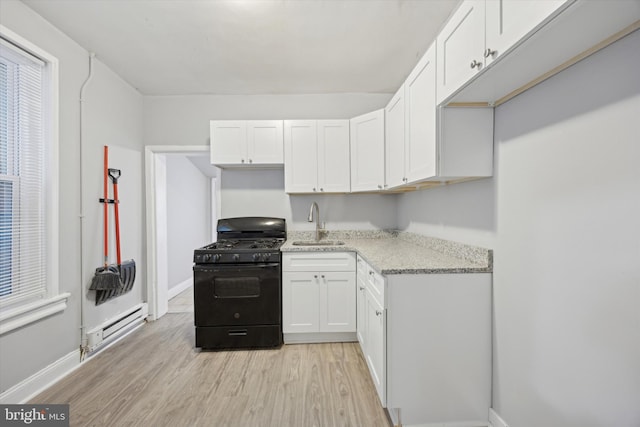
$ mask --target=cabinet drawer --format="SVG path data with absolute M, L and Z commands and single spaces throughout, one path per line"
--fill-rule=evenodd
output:
M 367 279 L 366 281 L 368 290 L 371 294 L 384 309 L 385 305 L 385 278 L 371 267 L 367 265 Z
M 355 254 L 351 252 L 296 252 L 294 253 L 284 253 L 282 259 L 282 271 L 355 271 L 356 267 Z

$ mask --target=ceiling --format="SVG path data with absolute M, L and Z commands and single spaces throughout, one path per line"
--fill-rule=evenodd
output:
M 430 43 L 460 0 L 22 0 L 30 7 L 98 58 L 144 95 L 346 93 L 394 93 Z

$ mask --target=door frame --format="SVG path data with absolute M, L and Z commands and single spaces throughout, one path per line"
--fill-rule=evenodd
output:
M 156 320 L 166 314 L 166 290 L 159 288 L 159 280 L 162 276 L 158 269 L 159 265 L 166 265 L 166 260 L 160 260 L 158 241 L 158 233 L 159 233 L 156 208 L 158 200 L 157 193 L 161 189 L 158 183 L 159 175 L 167 175 L 157 168 L 157 162 L 161 161 L 161 156 L 167 154 L 181 154 L 188 155 L 196 153 L 209 153 L 210 149 L 208 145 L 198 146 L 164 145 L 147 145 L 145 149 L 145 188 L 146 234 L 147 280 L 146 296 L 149 310 L 149 320 Z M 211 190 L 216 192 L 216 197 L 220 196 L 216 188 Z M 220 200 L 216 200 L 218 210 Z M 219 215 L 219 211 L 213 214 Z M 162 190 L 166 192 L 166 187 Z

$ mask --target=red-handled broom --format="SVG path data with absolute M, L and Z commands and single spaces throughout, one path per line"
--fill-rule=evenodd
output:
M 103 266 L 96 268 L 89 290 L 114 290 L 120 288 L 121 284 L 120 275 L 117 267 L 113 265 L 108 264 L 108 206 L 108 147 L 104 145 L 104 198 L 100 200 L 104 207 L 104 247 L 104 262 Z

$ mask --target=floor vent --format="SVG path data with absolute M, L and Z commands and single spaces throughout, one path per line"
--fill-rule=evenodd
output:
M 148 314 L 148 306 L 145 302 L 137 305 L 115 317 L 104 322 L 97 327 L 87 332 L 87 342 L 88 352 L 91 353 L 115 341 L 143 324 Z

